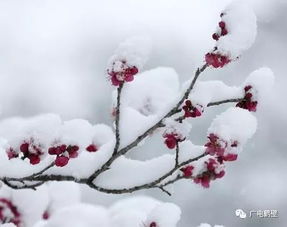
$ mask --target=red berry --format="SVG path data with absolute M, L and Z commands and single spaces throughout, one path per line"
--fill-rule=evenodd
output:
M 224 21 L 220 21 L 219 23 L 219 27 L 222 29 L 225 28 L 226 25 Z
M 217 41 L 218 41 L 220 36 L 216 33 L 215 32 L 212 36 L 213 39 Z
M 25 154 L 29 153 L 29 144 L 25 142 L 26 143 L 21 144 L 20 147 L 20 151 Z
M 194 168 L 194 167 L 190 165 L 186 167 L 179 169 L 183 172 L 183 176 L 186 177 L 191 177 L 192 175 L 192 171 Z
M 50 215 L 48 211 L 45 211 L 42 216 L 42 219 L 46 220 L 49 219 Z
M 67 150 L 69 154 L 69 158 L 75 158 L 79 155 L 78 154 L 79 147 L 76 145 L 72 146 L 68 146 L 67 149 Z
M 6 152 L 8 156 L 8 158 L 9 160 L 13 158 L 17 158 L 19 156 L 17 152 L 11 147 L 9 149 L 8 148 Z
M 174 149 L 176 146 L 177 141 L 175 137 L 169 137 L 165 139 L 165 143 L 168 148 L 170 149 Z
M 30 164 L 34 165 L 39 163 L 40 162 L 40 158 L 39 155 L 31 154 L 28 156 L 29 161 L 30 159 Z
M 228 32 L 226 28 L 223 28 L 221 31 L 221 35 L 224 36 L 228 34 Z
M 157 227 L 157 226 L 156 222 L 151 222 L 149 226 L 150 227 Z
M 62 167 L 68 164 L 69 160 L 69 158 L 65 156 L 60 155 L 62 156 L 57 156 L 55 161 L 55 165 L 59 167 Z
M 86 150 L 89 152 L 96 152 L 98 149 L 96 145 L 92 144 L 90 144 L 87 148 L 86 146 Z

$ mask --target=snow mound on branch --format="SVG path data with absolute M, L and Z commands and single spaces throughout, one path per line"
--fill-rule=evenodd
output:
M 257 95 L 257 96 L 259 103 L 262 102 L 264 96 L 268 94 L 271 90 L 273 86 L 274 82 L 274 74 L 271 69 L 266 67 L 262 67 L 257 70 L 254 71 L 249 75 L 244 83 L 244 86 L 250 85 L 255 88 L 258 94 Z
M 5 224 L 1 224 L 0 226 L 3 227 L 17 227 L 17 226 L 11 223 L 7 223 Z
M 215 102 L 224 100 L 243 97 L 243 89 L 239 87 L 233 86 L 229 86 L 224 83 L 221 81 L 217 81 L 213 80 L 215 81 L 198 81 L 194 88 L 189 97 L 192 101 L 193 102 L 201 105 L 205 107 L 211 102 Z
M 239 1 L 238 2 L 234 2 L 229 5 L 227 9 L 223 13 L 222 20 L 225 22 L 228 33 L 227 35 L 221 37 L 217 42 L 218 52 L 226 56 L 228 56 L 232 59 L 235 59 L 240 56 L 242 52 L 250 48 L 254 42 L 257 34 L 256 16 L 251 8 L 247 7 L 249 6 Z
M 149 227 L 150 223 L 154 222 L 158 225 L 157 226 L 171 227 L 175 227 L 177 223 L 180 219 L 181 211 L 179 207 L 174 204 L 170 203 L 164 203 L 154 208 L 150 213 L 147 218 L 146 224 L 147 223 Z
M 49 182 L 48 184 L 47 182 L 48 189 L 48 193 L 50 202 L 48 207 L 46 207 L 47 211 L 48 211 L 49 215 L 51 215 L 59 209 L 63 207 L 67 207 L 72 205 L 75 204 L 80 203 L 81 199 L 81 193 L 79 185 L 73 182 Z
M 171 68 L 160 67 L 155 69 L 144 72 L 138 75 L 132 83 L 125 84 L 122 92 L 121 101 L 121 120 L 120 124 L 121 140 L 121 147 L 125 146 L 150 127 L 163 116 L 174 103 L 179 94 L 179 82 L 177 73 Z M 114 95 L 114 103 L 116 103 L 116 92 Z
M 132 83 L 126 84 L 122 92 L 122 98 L 121 96 L 122 105 L 131 107 L 135 109 L 145 116 L 156 114 L 160 114 L 172 100 L 176 98 L 178 94 L 179 84 L 178 76 L 174 69 L 165 67 L 159 67 L 142 73 L 138 75 Z
M 46 225 L 43 226 L 48 227 L 69 227 L 73 226 L 82 227 L 96 227 L 94 226 L 108 227 L 110 226 L 109 215 L 107 210 L 103 207 L 86 204 L 79 204 L 61 209 L 54 213 L 49 220 Z
M 0 190 L 0 198 L 4 198 L 12 202 L 12 204 L 17 207 L 15 208 L 19 211 L 20 215 L 21 223 L 23 223 L 25 227 L 26 226 L 33 226 L 33 224 L 37 221 L 41 219 L 44 211 L 48 205 L 49 202 L 48 191 L 47 187 L 44 185 L 39 187 L 38 187 L 36 191 L 31 190 L 27 189 L 19 190 L 14 190 L 6 186 L 2 186 Z
M 231 107 L 224 112 L 217 116 L 213 121 L 211 125 L 208 130 L 208 134 L 212 133 L 216 135 L 222 139 L 226 141 L 238 141 L 241 145 L 245 144 L 247 140 L 251 138 L 254 134 L 256 132 L 257 122 L 256 118 L 247 110 L 235 107 Z
M 47 114 L 29 118 L 11 118 L 0 122 L 0 176 L 13 177 L 23 177 L 39 171 L 47 166 L 55 160 L 55 156 L 49 155 L 48 152 L 48 148 L 52 146 L 56 142 L 74 145 L 79 145 L 79 156 L 69 161 L 68 165 L 62 168 L 56 167 L 51 168 L 47 173 L 54 174 L 71 174 L 76 177 L 83 177 L 88 176 L 91 174 L 105 162 L 111 155 L 114 144 L 114 134 L 111 128 L 103 124 L 92 125 L 87 121 L 79 119 L 76 119 L 68 121 L 62 121 L 59 116 L 52 114 Z M 19 148 L 23 141 L 31 139 L 31 138 L 41 145 L 43 154 L 40 156 L 41 160 L 39 164 L 35 165 L 31 165 L 27 159 L 15 158 L 9 160 L 5 151 L 10 147 L 14 147 L 19 153 Z M 86 147 L 92 143 L 96 144 L 98 149 L 97 152 L 87 152 Z
M 46 221 L 37 223 L 34 227 L 69 227 L 73 226 L 82 227 L 93 227 L 97 226 L 106 227 L 130 227 L 141 226 L 147 222 L 148 226 L 151 222 L 156 222 L 158 226 L 175 227 L 178 221 L 179 221 L 181 212 L 179 207 L 170 203 L 163 203 L 157 200 L 141 196 L 139 197 L 134 197 L 122 200 L 119 201 L 108 209 L 104 207 L 85 204 L 83 203 L 60 209 Z
M 160 156 L 146 161 L 142 161 L 130 159 L 125 157 L 120 157 L 112 164 L 110 169 L 106 171 L 99 175 L 95 181 L 95 184 L 98 186 L 110 189 L 119 189 L 132 187 L 148 183 L 157 179 L 168 172 L 174 167 L 175 159 L 174 155 L 165 154 L 165 155 Z
M 143 67 L 143 66 L 147 60 L 152 48 L 152 43 L 150 38 L 146 37 L 132 37 L 122 42 L 116 50 L 114 55 L 110 58 L 108 66 L 108 68 L 113 68 L 113 70 L 117 71 L 116 66 L 113 66 L 113 63 L 118 62 L 122 62 L 120 61 L 125 60 L 129 65 L 136 66 L 140 71 Z

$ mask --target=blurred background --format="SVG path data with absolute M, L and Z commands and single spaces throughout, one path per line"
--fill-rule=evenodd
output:
M 149 35 L 153 42 L 153 50 L 150 58 L 145 67 L 145 71 L 160 66 L 172 67 L 176 70 L 182 82 L 190 78 L 194 69 L 203 63 L 204 54 L 214 46 L 211 36 L 219 20 L 219 14 L 231 0 L 180 0 L 104 0 L 0 0 L 0 103 L 1 119 L 13 116 L 30 116 L 50 112 L 60 114 L 63 119 L 84 118 L 93 123 L 105 123 L 111 125 L 111 95 L 112 89 L 105 73 L 107 61 L 119 43 L 133 35 Z M 221 224 L 227 227 L 257 226 L 266 227 L 285 227 L 287 222 L 287 184 L 286 180 L 287 160 L 286 146 L 287 110 L 285 100 L 287 96 L 286 84 L 287 42 L 287 0 L 241 0 L 253 7 L 258 19 L 258 34 L 255 44 L 237 61 L 220 70 L 208 70 L 201 79 L 206 80 L 219 79 L 230 85 L 239 85 L 251 71 L 263 66 L 269 67 L 275 72 L 276 80 L 272 93 L 264 101 L 256 114 L 259 122 L 256 135 L 245 148 L 238 161 L 227 166 L 227 175 L 222 179 L 214 182 L 207 190 L 189 182 L 180 182 L 175 186 L 171 198 L 157 190 L 139 192 L 134 194 L 146 194 L 162 200 L 174 202 L 182 208 L 182 219 L 179 226 L 184 227 L 196 226 L 200 223 Z M 194 122 L 191 137 L 196 144 L 204 143 L 207 129 L 213 117 L 227 107 L 211 107 L 200 120 Z M 99 193 L 83 187 L 83 200 L 92 203 L 108 205 L 116 200 L 130 195 L 113 196 Z M 279 210 L 279 218 L 248 218 L 244 220 L 237 218 L 234 213 L 237 208 L 245 210 Z M 141 159 L 145 159 L 166 151 L 161 141 L 154 139 L 149 142 L 142 152 L 132 156 Z

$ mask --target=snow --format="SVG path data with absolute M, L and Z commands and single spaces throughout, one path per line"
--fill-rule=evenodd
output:
M 176 205 L 171 203 L 164 203 L 154 208 L 148 215 L 146 223 L 149 224 L 153 222 L 156 222 L 158 226 L 173 227 L 175 227 L 178 221 L 180 220 L 181 212 L 180 208 Z
M 198 81 L 189 96 L 193 103 L 196 103 L 201 105 L 204 107 L 206 107 L 208 103 L 213 102 L 220 101 L 228 99 L 237 98 L 243 97 L 243 92 L 242 88 L 234 86 L 229 86 L 222 82 L 223 81 L 218 81 L 212 80 L 214 81 Z M 186 84 L 189 83 L 188 81 Z
M 135 160 L 124 157 L 120 157 L 112 164 L 110 169 L 98 176 L 94 183 L 98 186 L 111 189 L 119 189 L 132 187 L 150 182 L 157 179 L 169 171 L 174 167 L 175 158 L 174 155 L 165 154 L 155 158 L 149 160 L 143 161 Z
M 257 96 L 258 97 L 256 97 L 259 102 L 259 106 L 260 104 L 260 103 L 264 102 L 264 96 L 265 98 L 268 94 L 269 96 L 272 88 L 273 88 L 274 82 L 274 74 L 271 69 L 266 67 L 262 67 L 252 72 L 247 78 L 244 83 L 244 86 L 249 85 L 250 85 L 256 90 Z
M 3 227 L 15 227 L 17 226 L 11 223 L 7 223 L 5 224 L 1 224 L 0 226 Z
M 173 69 L 165 67 L 160 67 L 138 74 L 133 82 L 125 84 L 121 98 L 121 121 L 120 125 L 121 139 L 121 148 L 134 140 L 138 136 L 159 120 L 168 110 L 177 99 L 178 95 L 179 85 L 178 75 Z M 115 104 L 116 95 L 114 95 L 114 102 Z
M 223 55 L 228 56 L 232 59 L 236 60 L 235 59 L 240 56 L 243 52 L 251 47 L 255 40 L 257 31 L 256 16 L 253 11 L 248 5 L 243 3 L 239 1 L 234 1 L 236 2 L 231 3 L 223 13 L 222 19 L 226 24 L 226 26 L 228 33 L 227 35 L 221 37 L 217 42 L 216 47 L 219 49 L 216 51 Z
M 218 115 L 213 121 L 211 125 L 208 130 L 208 134 L 212 133 L 216 135 L 220 138 L 227 142 L 232 141 L 238 141 L 239 145 L 242 145 L 246 143 L 246 141 L 252 137 L 256 131 L 257 125 L 257 121 L 255 117 L 247 110 L 235 107 L 231 107 L 224 112 Z
M 110 156 L 112 152 L 114 144 L 114 135 L 111 128 L 103 124 L 92 125 L 87 121 L 80 119 L 76 119 L 68 121 L 62 121 L 59 116 L 52 114 L 47 114 L 29 118 L 13 118 L 4 120 L 0 122 L 0 135 L 1 139 L 0 158 L 1 163 L 0 170 L 0 176 L 13 177 L 20 177 L 27 176 L 33 173 L 40 171 L 54 161 L 55 157 L 47 154 L 48 147 L 52 146 L 56 143 L 63 143 L 75 145 L 78 145 L 80 148 L 78 157 L 70 160 L 68 165 L 62 168 L 56 167 L 51 168 L 47 173 L 64 174 L 70 174 L 78 178 L 88 176 L 90 175 L 106 161 Z M 10 160 L 9 161 L 5 150 L 11 146 L 18 149 L 20 144 L 25 140 L 32 138 L 40 144 L 44 153 L 41 157 L 41 162 L 36 165 L 31 165 L 27 160 L 23 160 L 16 158 Z M 88 152 L 84 149 L 92 143 L 94 143 L 98 148 L 98 152 Z
M 165 119 L 163 123 L 165 124 L 164 133 L 165 134 L 176 134 L 180 139 L 184 139 L 188 137 L 191 129 L 191 124 L 187 122 L 180 123 L 174 120 L 175 119 L 167 118 L 169 119 Z
M 148 57 L 151 51 L 152 45 L 151 39 L 149 37 L 139 36 L 137 37 L 133 37 L 128 39 L 121 43 L 115 52 L 115 53 L 110 59 L 108 68 L 112 67 L 114 72 L 120 71 L 121 67 L 117 68 L 118 63 L 124 60 L 130 65 L 132 66 L 136 66 L 137 68 L 141 70 L 148 59 Z M 113 63 L 117 63 L 114 66 Z
M 76 204 L 65 208 L 61 208 L 57 211 L 45 222 L 42 221 L 33 226 L 36 227 L 59 227 L 57 226 L 66 227 L 74 226 L 81 227 L 92 227 L 96 226 L 107 227 L 129 227 L 140 226 L 145 223 L 156 222 L 159 226 L 176 227 L 177 222 L 179 221 L 181 212 L 179 207 L 174 204 L 161 202 L 151 198 L 143 196 L 136 197 L 132 197 L 118 201 L 118 202 L 109 208 L 82 203 Z

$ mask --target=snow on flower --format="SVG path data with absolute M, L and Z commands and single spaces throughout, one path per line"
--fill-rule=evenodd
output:
M 118 86 L 125 82 L 129 82 L 133 80 L 135 75 L 141 70 L 144 64 L 147 60 L 149 53 L 151 49 L 151 42 L 149 38 L 143 37 L 135 37 L 131 38 L 120 44 L 114 55 L 109 60 L 107 72 L 113 85 Z
M 246 110 L 240 108 L 232 107 L 224 112 L 217 116 L 213 121 L 211 125 L 208 130 L 209 135 L 213 134 L 219 138 L 223 141 L 231 144 L 231 145 L 236 141 L 238 147 L 242 147 L 246 142 L 249 139 L 253 136 L 256 130 L 257 125 L 257 121 L 255 117 L 250 113 Z M 216 140 L 213 137 L 212 140 Z
M 174 149 L 175 148 L 177 143 L 185 140 L 189 133 L 191 128 L 190 124 L 186 123 L 187 122 L 181 123 L 174 121 L 176 120 L 170 119 L 165 119 L 164 123 L 165 125 L 163 136 L 165 138 L 165 142 L 166 146 L 170 149 Z
M 216 40 L 216 45 L 214 49 L 210 52 L 206 54 L 205 59 L 207 63 L 215 68 L 223 67 L 224 66 L 233 60 L 235 60 L 241 55 L 243 51 L 249 49 L 254 42 L 256 37 L 257 29 L 256 21 L 256 17 L 253 11 L 246 5 L 241 2 L 234 2 L 229 5 L 225 11 L 220 14 L 221 20 L 218 24 L 218 27 L 216 31 L 212 36 L 213 39 Z

